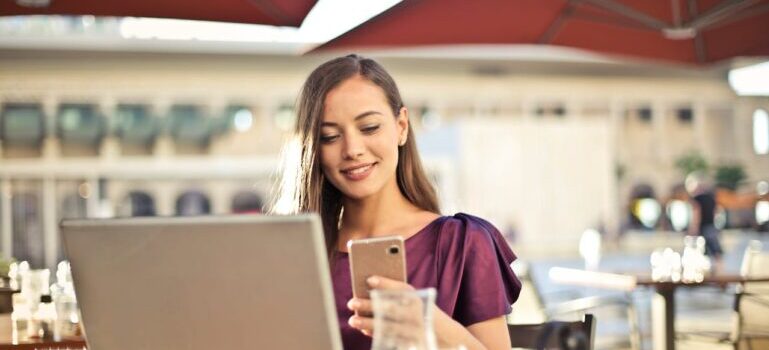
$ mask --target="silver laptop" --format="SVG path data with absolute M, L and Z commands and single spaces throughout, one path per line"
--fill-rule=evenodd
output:
M 138 218 L 95 220 L 69 220 L 62 223 L 64 245 L 70 262 L 89 350 L 253 349 L 342 349 L 321 224 L 317 216 L 249 216 L 176 218 Z

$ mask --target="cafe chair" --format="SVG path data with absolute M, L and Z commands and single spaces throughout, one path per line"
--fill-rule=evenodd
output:
M 677 339 L 684 341 L 729 344 L 736 350 L 743 349 L 769 349 L 769 282 L 746 282 L 738 286 L 735 297 L 732 320 L 732 331 L 715 330 L 688 332 L 680 332 L 676 334 Z M 752 241 L 746 251 L 743 259 L 740 273 L 745 277 L 769 276 L 769 252 L 763 252 L 760 241 Z
M 576 319 L 590 313 L 593 317 L 597 313 L 607 317 L 608 322 L 612 323 L 619 318 L 625 318 L 628 329 L 627 335 L 623 332 L 619 333 L 613 332 L 606 334 L 599 333 L 598 346 L 616 349 L 625 349 L 629 348 L 634 350 L 641 349 L 641 334 L 638 322 L 638 315 L 631 293 L 614 293 L 606 295 L 599 295 L 585 296 L 577 290 L 565 290 L 543 293 L 538 279 L 529 266 L 521 276 L 527 286 L 533 289 L 536 300 L 546 320 L 551 320 L 572 317 Z
M 582 321 L 574 321 L 570 322 L 560 321 L 550 321 L 538 324 L 508 324 L 508 331 L 510 336 L 512 348 L 536 349 L 540 350 L 545 349 L 574 350 L 590 350 L 594 349 L 595 328 L 596 319 L 592 314 L 585 314 Z

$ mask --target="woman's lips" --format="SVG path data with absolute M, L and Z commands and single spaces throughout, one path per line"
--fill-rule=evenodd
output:
M 355 168 L 349 170 L 345 170 L 341 171 L 345 178 L 352 181 L 360 181 L 368 177 L 374 169 L 377 163 L 373 163 Z

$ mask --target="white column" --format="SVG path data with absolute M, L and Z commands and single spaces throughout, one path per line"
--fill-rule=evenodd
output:
M 91 218 L 100 217 L 101 212 L 100 205 L 101 189 L 99 185 L 99 181 L 98 177 L 91 177 L 86 180 L 91 190 L 90 195 L 86 200 L 86 217 Z
M 153 177 L 154 186 L 148 188 L 155 201 L 156 216 L 172 216 L 176 214 L 175 209 L 175 205 L 177 197 L 179 194 L 178 182 L 174 183 L 170 181 L 163 181 Z
M 55 178 L 48 176 L 43 179 L 43 189 L 42 193 L 43 197 L 43 234 L 45 262 L 45 266 L 53 271 L 56 266 L 59 245 L 58 230 L 56 200 L 56 191 Z
M 114 117 L 116 112 L 117 102 L 113 96 L 107 96 L 100 101 L 98 108 L 100 114 L 104 117 L 104 121 L 106 124 L 106 133 L 100 144 L 99 157 L 104 160 L 114 160 L 121 154 L 120 143 L 112 133 L 115 123 Z M 93 215 L 90 212 L 89 215 Z
M 2 226 L 0 228 L 0 240 L 2 243 L 2 251 L 3 257 L 8 258 L 13 257 L 12 216 L 12 203 L 11 180 L 8 178 L 2 178 L 0 181 L 0 199 L 1 203 L 0 208 L 0 222 Z
M 567 100 L 563 102 L 563 107 L 565 111 L 565 115 L 563 117 L 567 120 L 573 123 L 579 123 L 586 118 L 584 110 L 586 104 L 584 100 L 578 100 L 573 98 Z
M 612 165 L 611 184 L 608 188 L 607 199 L 603 212 L 607 233 L 614 236 L 619 235 L 621 210 L 623 208 L 621 194 L 621 183 L 617 176 L 617 166 L 621 165 L 626 166 L 624 156 L 619 152 L 626 146 L 622 144 L 623 140 L 625 107 L 622 101 L 615 98 L 610 101 L 609 112 L 609 132 L 610 156 L 613 161 Z
M 651 108 L 652 116 L 652 123 L 654 131 L 655 157 L 653 164 L 657 170 L 653 176 L 652 183 L 654 183 L 655 192 L 661 189 L 666 188 L 667 184 L 665 180 L 672 160 L 670 158 L 670 152 L 668 148 L 666 136 L 667 132 L 667 105 L 659 101 L 654 101 Z
M 0 160 L 3 156 L 3 141 L 1 137 L 0 140 Z M 3 98 L 4 97 L 0 96 L 0 105 L 3 105 Z
M 209 181 L 204 188 L 210 191 L 206 193 L 209 198 L 211 208 L 211 214 L 217 215 L 222 214 L 227 214 L 231 212 L 231 201 L 237 191 L 232 184 L 232 181 L 225 182 L 221 181 Z
M 157 159 L 164 159 L 171 157 L 175 154 L 175 145 L 167 130 L 165 130 L 165 124 L 160 126 L 164 129 L 157 135 L 152 154 Z M 155 101 L 151 107 L 151 113 L 153 117 L 166 123 L 171 104 L 170 100 L 164 99 L 163 100 Z
M 732 119 L 734 124 L 733 127 L 735 132 L 736 148 L 736 153 L 739 158 L 739 162 L 746 165 L 746 170 L 750 171 L 753 162 L 755 157 L 753 145 L 752 118 L 753 113 L 757 106 L 752 97 L 739 97 L 735 105 L 734 115 Z
M 223 118 L 228 106 L 227 100 L 223 96 L 218 95 L 214 96 L 211 96 L 207 103 L 202 106 L 203 115 L 211 121 L 215 121 L 220 118 Z M 211 156 L 226 154 L 229 150 L 227 146 L 228 144 L 226 138 L 221 134 L 217 134 L 212 132 L 210 136 L 210 141 L 207 149 L 205 153 Z
M 45 160 L 52 160 L 60 157 L 61 151 L 61 147 L 60 140 L 57 134 L 57 115 L 59 101 L 57 97 L 48 96 L 41 102 L 43 114 L 45 130 L 42 146 L 42 158 Z
M 667 118 L 665 104 L 658 101 L 656 101 L 651 104 L 652 124 L 654 132 L 655 156 L 657 163 L 664 163 L 668 157 L 668 152 L 666 138 Z
M 252 113 L 254 113 L 254 122 L 253 127 L 257 128 L 256 134 L 259 139 L 258 145 L 261 147 L 266 143 L 265 140 L 280 143 L 285 141 L 282 137 L 282 132 L 278 130 L 273 121 L 274 108 L 276 107 L 271 100 L 265 99 L 257 102 L 252 108 Z
M 707 134 L 707 124 L 712 121 L 708 120 L 706 104 L 701 101 L 695 101 L 692 105 L 693 130 L 697 147 L 707 159 L 712 160 L 714 146 L 708 142 Z
M 535 118 L 535 109 L 537 105 L 537 100 L 529 96 L 525 96 L 522 100 L 521 104 L 523 120 L 524 120 L 526 124 L 532 123 Z

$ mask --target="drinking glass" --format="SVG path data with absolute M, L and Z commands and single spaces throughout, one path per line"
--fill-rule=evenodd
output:
M 414 290 L 371 290 L 371 296 L 374 319 L 372 346 L 372 350 L 437 350 L 437 344 L 433 326 L 433 313 L 436 291 L 432 288 Z

